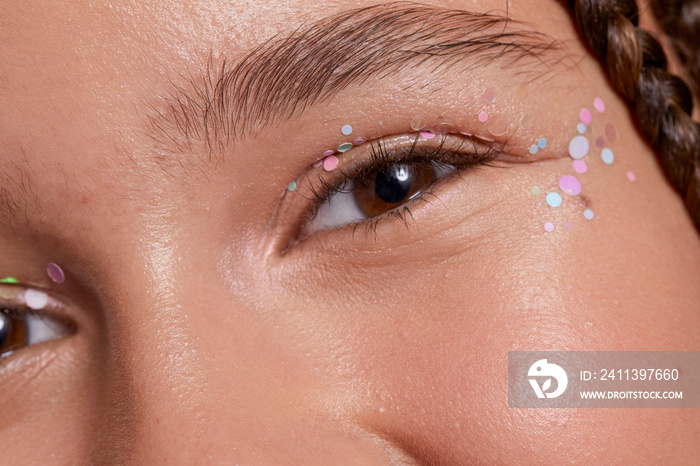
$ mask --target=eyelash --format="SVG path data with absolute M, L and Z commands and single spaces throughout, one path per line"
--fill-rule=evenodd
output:
M 436 197 L 433 192 L 435 187 L 455 176 L 461 176 L 466 170 L 478 167 L 489 166 L 502 154 L 502 147 L 497 147 L 496 143 L 482 143 L 475 138 L 469 137 L 463 138 L 460 143 L 452 147 L 445 147 L 447 138 L 443 136 L 438 147 L 427 147 L 420 144 L 421 136 L 417 134 L 411 146 L 391 148 L 380 140 L 371 143 L 369 158 L 354 165 L 348 171 L 338 170 L 338 174 L 329 182 L 319 173 L 318 188 L 311 186 L 311 192 L 313 205 L 304 222 L 313 221 L 321 206 L 335 194 L 349 192 L 345 187 L 353 181 L 368 181 L 369 175 L 379 171 L 388 169 L 397 164 L 449 169 L 449 173 L 435 181 L 399 207 L 391 211 L 359 221 L 351 225 L 354 233 L 363 226 L 367 234 L 376 232 L 378 224 L 386 219 L 395 218 L 402 222 L 408 229 L 411 209 L 416 203 L 427 202 L 430 197 Z M 470 142 L 476 147 L 478 142 L 485 146 L 481 153 L 474 149 L 466 153 L 463 148 L 466 142 Z

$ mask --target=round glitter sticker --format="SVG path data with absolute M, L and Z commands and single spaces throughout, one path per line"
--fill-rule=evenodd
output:
M 568 221 L 565 221 L 563 225 L 564 229 L 568 231 L 572 229 L 572 223 Z
M 537 196 L 541 194 L 541 188 L 537 186 L 534 186 L 531 191 L 531 194 Z
M 546 202 L 552 207 L 557 207 L 561 205 L 562 203 L 562 198 L 559 194 L 554 192 L 550 192 L 546 197 Z
M 336 152 L 333 150 L 328 150 L 323 153 L 323 157 L 327 157 L 334 154 Z
M 573 138 L 569 145 L 569 153 L 573 159 L 580 159 L 587 155 L 590 147 L 588 139 L 584 136 L 580 135 Z
M 605 127 L 606 138 L 612 143 L 616 142 L 617 138 L 617 132 L 615 126 L 611 123 L 607 123 Z
M 64 283 L 65 279 L 65 275 L 61 267 L 54 263 L 49 263 L 47 266 L 47 274 L 55 283 L 60 284 Z
M 614 161 L 614 155 L 613 151 L 608 148 L 606 148 L 602 150 L 601 155 L 603 162 L 609 165 L 613 163 Z
M 364 144 L 367 140 L 364 138 L 359 138 L 354 141 L 353 140 L 353 145 L 356 146 L 358 146 Z
M 574 160 L 573 163 L 573 169 L 578 173 L 586 173 L 587 171 L 587 163 L 581 160 Z
M 339 144 L 337 151 L 342 153 L 347 151 L 351 149 L 353 146 L 353 144 L 351 143 L 344 143 L 340 145 Z
M 18 284 L 19 282 L 19 280 L 17 278 L 13 277 L 9 276 L 11 277 L 7 277 L 0 279 L 0 284 Z
M 489 104 L 495 101 L 497 96 L 497 94 L 496 90 L 492 88 L 489 88 L 483 93 L 482 97 L 482 101 L 487 104 Z
M 422 117 L 416 117 L 411 121 L 410 126 L 414 131 L 418 131 L 422 129 L 425 126 L 426 122 Z
M 353 130 L 351 126 L 349 125 L 343 125 L 341 129 L 342 134 L 347 136 L 351 134 Z
M 548 232 L 552 232 L 556 229 L 555 228 L 553 224 L 548 222 L 544 224 L 544 230 Z
M 33 289 L 27 289 L 24 294 L 24 298 L 26 306 L 34 310 L 40 310 L 45 308 L 48 303 L 48 295 L 41 291 Z
M 574 177 L 569 175 L 567 175 L 560 178 L 559 183 L 560 188 L 566 193 L 573 195 L 577 195 L 581 193 L 582 187 L 580 181 Z
M 605 139 L 601 136 L 600 136 L 596 138 L 595 143 L 596 147 L 600 148 L 604 147 L 605 143 Z
M 325 159 L 324 158 L 323 164 L 324 170 L 328 171 L 332 171 L 337 168 L 338 164 L 338 158 L 335 156 L 330 156 Z
M 540 148 L 536 145 L 532 145 L 529 150 L 529 153 L 532 155 L 534 155 L 538 153 L 539 149 Z
M 636 176 L 634 172 L 630 171 L 628 171 L 627 174 L 628 179 L 632 182 L 636 181 Z
M 478 116 L 478 120 L 482 123 L 484 123 L 488 120 L 489 116 L 487 112 L 481 112 Z
M 596 110 L 600 113 L 604 113 L 606 109 L 606 107 L 604 101 L 600 98 L 595 98 L 594 101 L 594 106 Z
M 591 220 L 594 218 L 594 214 L 592 210 L 588 209 L 587 208 L 584 212 L 584 217 L 589 220 Z
M 421 131 L 420 134 L 423 138 L 427 139 L 431 139 L 435 138 L 436 134 L 430 131 Z
M 578 123 L 577 128 L 577 130 L 579 134 L 583 134 L 586 132 L 587 128 L 587 126 L 586 125 L 582 123 Z
M 591 112 L 588 109 L 584 108 L 580 111 L 580 120 L 586 125 L 590 125 L 592 118 Z
M 297 186 L 296 182 L 294 181 L 292 181 L 288 186 L 287 190 L 290 192 L 294 192 Z
M 543 149 L 546 148 L 547 144 L 547 142 L 546 138 L 541 138 L 538 142 L 537 144 L 539 148 Z

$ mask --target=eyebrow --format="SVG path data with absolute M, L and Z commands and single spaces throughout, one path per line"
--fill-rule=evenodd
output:
M 207 67 L 199 78 L 188 77 L 186 85 L 172 84 L 170 92 L 151 107 L 154 112 L 148 119 L 153 139 L 163 147 L 178 152 L 191 152 L 194 143 L 202 142 L 211 153 L 222 150 L 254 128 L 259 131 L 271 124 L 297 115 L 354 84 L 360 84 L 371 78 L 386 78 L 408 69 L 430 64 L 435 71 L 467 62 L 473 66 L 485 66 L 498 61 L 502 68 L 511 67 L 511 73 L 521 75 L 526 82 L 552 71 L 551 63 L 562 59 L 553 52 L 561 45 L 548 35 L 529 30 L 506 15 L 453 10 L 405 2 L 397 2 L 346 11 L 317 21 L 298 29 L 286 37 L 274 38 L 249 53 L 233 66 L 224 57 L 217 66 L 211 55 Z

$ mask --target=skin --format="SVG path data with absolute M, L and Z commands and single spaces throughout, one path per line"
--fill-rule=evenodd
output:
M 3 462 L 14 464 L 558 464 L 565 460 L 583 464 L 691 464 L 700 452 L 700 412 L 688 409 L 509 409 L 507 405 L 507 352 L 514 350 L 700 350 L 700 241 L 678 195 L 672 190 L 601 71 L 579 42 L 564 8 L 550 0 L 523 0 L 509 4 L 509 15 L 562 42 L 567 59 L 528 85 L 528 99 L 517 100 L 518 79 L 492 65 L 433 73 L 426 67 L 346 89 L 324 103 L 247 137 L 212 161 L 198 144 L 176 164 L 172 154 L 158 149 L 144 117 L 187 73 L 198 75 L 212 52 L 238 58 L 272 36 L 367 2 L 164 2 L 144 1 L 45 4 L 4 1 L 0 16 L 0 171 L 9 186 L 24 165 L 29 173 L 13 190 L 30 199 L 17 218 L 5 215 L 0 223 L 0 275 L 14 275 L 68 303 L 61 313 L 77 325 L 76 334 L 25 348 L 7 357 L 0 368 Z M 534 124 L 516 137 L 510 150 L 519 158 L 506 169 L 482 168 L 438 185 L 433 192 L 439 200 L 414 206 L 408 228 L 391 218 L 377 224 L 376 235 L 344 229 L 322 232 L 282 253 L 309 204 L 303 197 L 305 176 L 321 151 L 343 141 L 338 127 L 349 122 L 357 133 L 388 138 L 407 133 L 411 117 L 459 119 L 475 134 L 486 131 L 475 119 L 481 93 L 490 85 L 499 91 L 498 115 L 516 123 L 525 111 L 534 115 Z M 605 116 L 594 114 L 594 122 L 615 122 L 619 135 L 612 167 L 590 157 L 582 197 L 568 197 L 558 210 L 529 193 L 532 186 L 553 191 L 561 174 L 572 174 L 570 157 L 555 155 L 574 136 L 579 110 L 599 95 L 608 104 Z M 505 8 L 502 1 L 453 1 L 425 3 L 482 12 Z M 65 285 L 52 284 L 44 272 L 47 262 L 60 263 L 68 275 Z M 550 149 L 528 159 L 523 153 L 544 134 Z M 298 196 L 279 197 L 291 180 L 300 180 Z M 582 218 L 586 206 L 597 213 L 593 222 Z M 542 231 L 546 220 L 558 225 L 554 234 Z M 361 161 L 368 154 L 359 150 L 347 155 Z M 626 171 L 634 170 L 638 181 L 628 182 Z M 571 232 L 560 227 L 568 219 L 574 223 Z

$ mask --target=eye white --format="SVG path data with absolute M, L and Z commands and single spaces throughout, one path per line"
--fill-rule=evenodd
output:
M 67 333 L 65 326 L 58 322 L 48 317 L 31 314 L 28 314 L 24 317 L 27 328 L 27 346 L 64 337 Z

